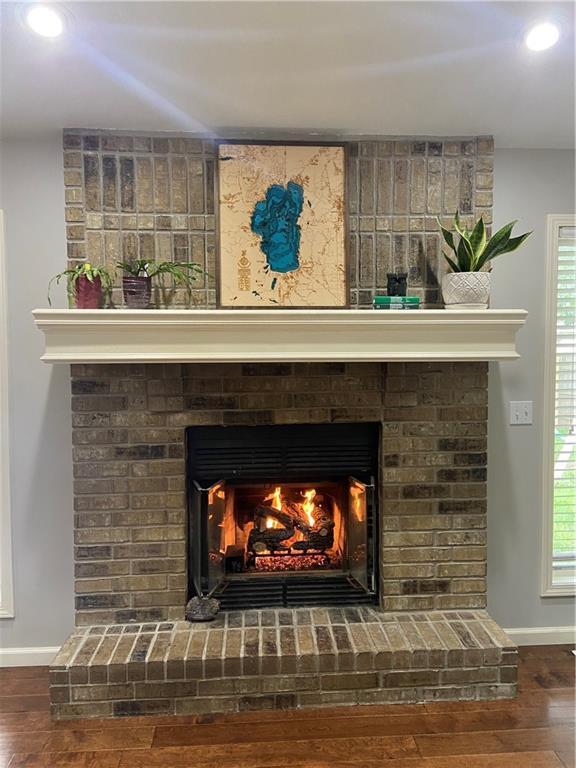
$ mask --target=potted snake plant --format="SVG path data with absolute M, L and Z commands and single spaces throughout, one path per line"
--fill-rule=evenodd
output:
M 145 309 L 150 306 L 152 287 L 152 279 L 156 277 L 169 276 L 173 279 L 175 285 L 182 285 L 190 291 L 194 282 L 200 274 L 205 274 L 205 270 L 198 264 L 194 262 L 174 262 L 168 261 L 158 262 L 139 259 L 132 262 L 118 262 L 117 264 L 125 273 L 122 280 L 124 301 L 127 307 L 131 309 Z
M 52 277 L 48 285 L 48 302 L 51 307 L 51 287 L 54 282 L 58 285 L 62 277 L 67 279 L 67 292 L 70 307 L 74 305 L 79 309 L 101 309 L 110 299 L 113 281 L 113 277 L 109 270 L 102 266 L 95 266 L 88 262 L 83 262 Z
M 507 224 L 495 233 L 491 238 L 487 237 L 486 229 L 482 216 L 475 224 L 471 232 L 461 225 L 458 213 L 454 216 L 454 232 L 442 226 L 439 218 L 438 222 L 445 242 L 452 251 L 451 255 L 443 254 L 452 271 L 442 277 L 442 293 L 446 309 L 487 309 L 490 293 L 490 272 L 484 270 L 492 259 L 502 254 L 514 251 L 528 238 L 531 231 L 515 237 L 511 236 L 516 220 Z

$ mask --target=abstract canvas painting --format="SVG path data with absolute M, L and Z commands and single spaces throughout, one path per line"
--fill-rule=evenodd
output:
M 306 307 L 344 307 L 347 303 L 345 240 L 345 210 L 344 147 L 335 145 L 228 144 L 219 144 L 219 294 L 221 307 L 301 308 Z

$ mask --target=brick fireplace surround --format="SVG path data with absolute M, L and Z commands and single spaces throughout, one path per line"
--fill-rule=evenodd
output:
M 75 487 L 76 628 L 51 667 L 52 712 L 56 718 L 120 714 L 213 712 L 257 708 L 514 696 L 516 675 L 516 649 L 486 612 L 486 489 L 487 363 L 383 363 L 76 365 L 72 367 L 73 447 Z M 190 625 L 183 621 L 186 591 L 185 427 L 193 425 L 245 425 L 341 422 L 381 421 L 380 608 L 267 610 L 220 614 L 211 625 Z
M 72 365 L 76 626 L 51 667 L 51 707 L 55 718 L 156 713 L 205 713 L 260 708 L 505 697 L 516 695 L 516 648 L 486 612 L 486 491 L 487 363 L 404 363 L 108 364 Z M 379 530 L 379 606 L 261 610 L 220 613 L 212 624 L 188 624 L 183 620 L 187 594 L 187 503 L 185 489 L 185 428 L 196 425 L 270 425 L 367 421 L 381 423 Z M 86 259 L 99 265 L 142 258 L 198 260 L 211 276 L 191 294 L 196 307 L 215 307 L 216 241 L 214 178 L 217 172 L 213 142 L 190 137 L 119 134 L 77 130 L 64 133 L 64 176 L 69 264 Z M 447 223 L 457 208 L 467 224 L 482 213 L 488 226 L 492 223 L 493 143 L 490 137 L 419 139 L 382 138 L 348 143 L 348 203 L 350 307 L 369 306 L 375 293 L 385 290 L 387 271 L 407 270 L 411 290 L 429 307 L 439 305 L 438 284 L 444 270 L 436 215 Z M 114 301 L 121 303 L 119 287 L 114 288 Z

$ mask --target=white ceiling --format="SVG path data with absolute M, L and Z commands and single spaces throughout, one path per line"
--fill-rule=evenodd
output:
M 20 20 L 22 8 L 12 3 L 1 3 L 1 116 L 3 135 L 22 135 L 78 127 L 154 131 L 178 131 L 256 134 L 260 128 L 269 135 L 321 132 L 336 135 L 454 135 L 493 134 L 499 147 L 574 147 L 574 7 L 573 2 L 242 2 L 65 2 L 61 5 L 71 16 L 66 36 L 56 41 L 36 37 Z M 528 51 L 521 42 L 528 25 L 542 19 L 559 20 L 563 35 L 557 47 L 539 54 Z

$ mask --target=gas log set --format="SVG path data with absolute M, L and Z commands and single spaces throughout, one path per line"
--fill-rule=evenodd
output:
M 334 510 L 337 502 L 326 493 L 319 494 L 315 488 L 302 490 L 290 489 L 286 494 L 278 485 L 273 492 L 255 507 L 253 526 L 249 532 L 247 543 L 247 568 L 257 570 L 304 570 L 321 567 L 337 567 L 339 563 L 338 553 L 333 551 L 335 540 Z

